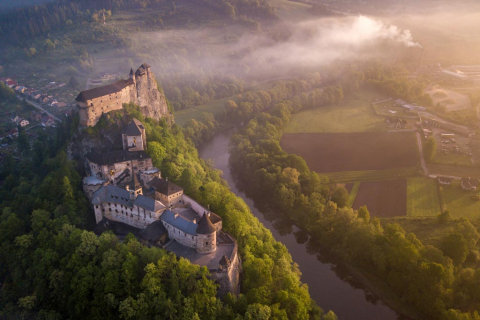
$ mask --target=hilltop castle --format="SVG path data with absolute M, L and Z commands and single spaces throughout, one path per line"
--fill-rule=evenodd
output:
M 75 99 L 80 118 L 80 125 L 85 126 L 94 126 L 99 120 L 103 113 L 121 109 L 123 103 L 128 103 L 132 102 L 140 106 L 144 115 L 158 120 L 168 114 L 168 109 L 165 96 L 158 90 L 158 86 L 151 68 L 148 64 L 144 63 L 135 72 L 131 69 L 128 80 L 120 80 L 112 84 L 83 91 Z
M 161 170 L 152 166 L 152 159 L 145 153 L 146 145 L 145 129 L 140 121 L 133 119 L 122 131 L 123 150 L 106 153 L 100 153 L 94 150 L 86 155 L 86 167 L 90 175 L 83 180 L 83 187 L 93 206 L 97 225 L 95 231 L 99 233 L 111 229 L 122 235 L 132 232 L 145 244 L 161 247 L 182 257 L 189 259 L 192 263 L 207 267 L 213 277 L 220 285 L 219 294 L 238 293 L 239 274 L 241 266 L 237 249 L 237 244 L 234 238 L 222 230 L 222 218 L 186 195 L 181 187 L 168 180 L 161 177 Z

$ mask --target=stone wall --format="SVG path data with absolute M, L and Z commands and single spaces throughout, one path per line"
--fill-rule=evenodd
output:
M 184 232 L 163 221 L 163 223 L 168 232 L 169 238 L 175 240 L 181 244 L 191 248 L 195 248 L 197 243 L 197 236 L 195 235 L 191 235 Z
M 110 220 L 122 222 L 140 229 L 145 229 L 147 226 L 155 221 L 160 219 L 162 212 L 155 213 L 136 206 L 131 207 L 125 206 L 118 204 L 105 202 L 100 205 L 94 205 L 95 216 L 97 225 L 101 221 L 103 217 L 107 217 Z
M 240 281 L 241 265 L 241 261 L 239 257 L 238 252 L 237 244 L 235 242 L 235 247 L 230 258 L 231 263 L 227 269 L 209 270 L 211 274 L 212 279 L 219 283 L 218 295 L 221 297 L 225 295 L 230 292 L 231 293 L 237 295 L 240 293 Z
M 196 251 L 199 253 L 204 254 L 215 252 L 217 248 L 216 237 L 216 232 L 211 233 L 213 234 L 198 234 L 197 237 Z
M 146 159 L 127 161 L 123 162 L 119 162 L 112 165 L 98 165 L 86 159 L 91 173 L 101 179 L 107 180 L 111 182 L 116 186 L 116 181 L 123 173 L 127 169 L 133 170 L 133 173 L 136 174 L 140 171 L 144 171 L 153 168 L 152 162 L 151 158 L 144 158 Z M 130 172 L 130 177 L 121 182 L 131 182 L 133 175 Z M 114 172 L 113 176 L 111 176 L 111 170 L 115 171 Z

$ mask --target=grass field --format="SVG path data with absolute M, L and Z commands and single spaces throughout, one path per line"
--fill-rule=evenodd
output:
M 451 165 L 468 166 L 472 166 L 471 157 L 466 154 L 451 154 L 437 153 L 433 161 L 435 163 L 440 164 Z
M 419 174 L 419 169 L 416 167 L 410 167 L 406 168 L 384 170 L 377 170 L 355 171 L 347 171 L 327 173 L 323 175 L 328 177 L 330 181 L 335 182 L 343 183 L 344 182 L 367 181 L 390 180 L 409 177 L 415 176 Z
M 353 185 L 348 197 L 347 202 L 347 206 L 351 208 L 352 207 L 359 189 L 360 187 L 360 182 L 355 182 Z
M 436 217 L 440 212 L 440 207 L 436 183 L 434 179 L 418 178 L 409 178 L 407 185 L 407 216 L 412 217 Z
M 353 98 L 347 98 L 340 106 L 330 106 L 309 110 L 295 114 L 286 129 L 285 133 L 342 133 L 365 132 L 383 132 L 390 129 L 382 117 L 377 116 L 371 106 L 371 101 L 382 96 L 372 91 L 365 91 Z
M 226 98 L 212 101 L 209 103 L 202 105 L 177 111 L 174 111 L 175 123 L 183 127 L 190 119 L 194 119 L 198 120 L 201 119 L 203 113 L 207 112 L 211 113 L 216 114 L 222 111 L 224 107 L 227 100 L 235 100 L 235 97 L 230 97 Z
M 480 201 L 472 200 L 471 196 L 476 193 L 465 191 L 461 189 L 459 181 L 453 181 L 450 186 L 444 186 L 443 189 L 444 198 L 448 209 L 453 217 L 456 218 L 464 217 L 472 219 L 480 217 Z

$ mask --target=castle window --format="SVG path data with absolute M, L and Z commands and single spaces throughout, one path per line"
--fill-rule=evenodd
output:
M 207 247 L 208 246 L 208 242 L 206 242 Z
M 115 210 L 117 214 L 118 212 L 117 208 L 116 210 Z
M 97 204 L 96 206 L 97 210 L 99 206 Z

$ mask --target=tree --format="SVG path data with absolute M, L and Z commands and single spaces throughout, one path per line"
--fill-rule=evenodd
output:
M 80 84 L 76 78 L 72 75 L 69 81 L 69 84 L 68 85 L 72 88 L 77 89 Z
M 425 156 L 425 158 L 429 161 L 433 160 L 436 154 L 437 144 L 436 146 L 436 141 L 434 137 L 430 137 L 426 142 L 424 150 Z
M 451 221 L 452 219 L 452 217 L 450 213 L 449 214 L 449 210 L 445 210 L 440 214 L 438 216 L 438 222 L 442 224 L 445 224 Z
M 358 209 L 358 217 L 361 218 L 368 224 L 370 220 L 370 215 L 368 210 L 366 206 L 363 206 Z
M 467 242 L 463 235 L 459 233 L 452 233 L 441 240 L 440 248 L 445 255 L 451 258 L 456 265 L 461 265 L 465 261 L 468 251 L 468 247 Z
M 341 208 L 346 206 L 348 197 L 348 192 L 345 187 L 337 187 L 335 191 L 333 193 L 331 197 L 331 200 L 337 204 L 338 208 Z
M 149 155 L 152 157 L 153 165 L 158 168 L 162 167 L 162 163 L 164 159 L 165 159 L 167 155 L 165 147 L 163 147 L 160 143 L 155 141 L 150 141 L 152 142 L 148 142 L 148 148 L 147 150 Z
M 28 136 L 25 130 L 20 130 L 19 135 L 17 140 L 18 144 L 18 147 L 21 152 L 25 154 L 29 152 L 30 148 L 30 145 Z

